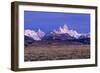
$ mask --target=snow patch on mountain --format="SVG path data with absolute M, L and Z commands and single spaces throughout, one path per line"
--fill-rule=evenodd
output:
M 45 33 L 39 29 L 38 30 L 37 32 L 33 30 L 28 29 L 24 31 L 24 35 L 32 38 L 37 41 L 41 40 L 42 37 L 44 37 Z

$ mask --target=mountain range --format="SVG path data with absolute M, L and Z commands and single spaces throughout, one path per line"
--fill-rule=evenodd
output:
M 79 33 L 76 31 L 68 28 L 68 27 L 65 23 L 65 25 L 62 26 L 64 27 L 59 27 L 59 28 L 52 31 L 53 32 L 46 33 L 39 29 L 37 30 L 39 31 L 33 31 L 35 30 L 26 29 L 24 32 L 24 34 L 25 38 L 24 36 L 25 44 L 27 42 L 28 43 L 32 43 L 34 41 L 43 41 L 41 40 L 51 41 L 52 39 L 52 41 L 56 40 L 65 41 L 81 42 L 86 44 L 90 44 L 90 33 Z

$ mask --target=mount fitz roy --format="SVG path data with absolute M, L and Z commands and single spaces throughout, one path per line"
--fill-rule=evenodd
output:
M 33 43 L 35 41 L 56 41 L 54 40 L 64 41 L 79 42 L 86 44 L 90 44 L 90 33 L 79 33 L 76 31 L 68 28 L 68 27 L 65 23 L 65 25 L 62 26 L 64 27 L 59 27 L 59 28 L 52 31 L 53 32 L 46 33 L 39 29 L 37 30 L 39 31 L 29 30 L 31 29 L 26 29 L 24 32 L 24 37 L 25 43 Z

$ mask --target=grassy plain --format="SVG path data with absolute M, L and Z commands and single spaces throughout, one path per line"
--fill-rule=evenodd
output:
M 41 43 L 34 43 L 29 46 L 25 47 L 24 52 L 24 61 L 37 61 L 52 60 L 58 60 L 73 59 L 85 59 L 90 58 L 90 45 L 88 44 L 72 44 L 64 43 L 66 44 L 58 42 L 54 43 L 56 42 L 52 43 L 43 43 L 39 42 Z

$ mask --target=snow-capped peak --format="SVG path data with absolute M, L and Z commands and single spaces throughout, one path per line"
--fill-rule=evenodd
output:
M 40 38 L 44 37 L 45 35 L 45 33 L 41 30 L 39 28 L 37 33 Z
M 66 24 L 65 23 L 63 27 L 59 27 L 59 30 L 54 30 L 54 33 L 59 34 L 65 34 L 66 33 L 73 37 L 77 38 L 80 37 L 81 34 L 74 30 L 70 30 Z
M 65 24 L 64 23 L 63 30 L 67 32 L 69 29 L 67 25 Z
M 78 38 L 82 35 L 81 34 L 74 30 L 70 30 L 70 36 L 77 38 Z
M 24 35 L 29 37 L 34 38 L 32 39 L 39 41 L 37 40 L 41 40 L 41 38 L 46 34 L 39 29 L 38 32 L 37 32 L 33 30 L 28 29 L 24 31 Z
M 67 25 L 66 24 L 62 27 L 59 27 L 59 32 L 64 33 L 69 32 L 69 29 Z
M 24 35 L 28 36 L 32 37 L 30 36 L 37 35 L 37 34 L 35 31 L 28 29 L 24 31 Z

